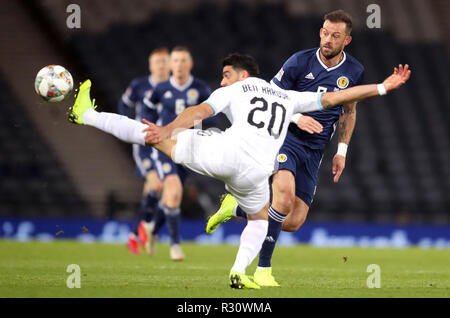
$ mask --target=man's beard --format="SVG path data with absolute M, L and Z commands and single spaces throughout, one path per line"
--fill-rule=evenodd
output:
M 322 45 L 320 48 L 320 51 L 325 58 L 327 59 L 331 59 L 335 57 L 340 54 L 341 50 L 341 48 L 334 50 L 330 51 L 332 52 L 326 53 L 324 52 L 323 47 Z

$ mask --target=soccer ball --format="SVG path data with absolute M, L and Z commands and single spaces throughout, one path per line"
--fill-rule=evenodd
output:
M 57 65 L 48 65 L 40 70 L 37 75 L 35 81 L 35 92 L 45 100 L 49 102 L 59 102 L 63 100 L 70 95 L 73 88 L 73 80 L 72 76 L 69 71 L 65 68 L 61 66 Z

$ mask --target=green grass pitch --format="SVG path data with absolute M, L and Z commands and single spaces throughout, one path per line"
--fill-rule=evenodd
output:
M 157 244 L 157 254 L 151 257 L 144 254 L 131 256 L 124 245 L 95 243 L 89 244 L 72 241 L 42 242 L 26 242 L 0 241 L 0 298 L 17 297 L 89 297 L 208 298 L 250 298 L 357 297 L 450 297 L 450 250 L 429 250 L 414 248 L 402 249 L 348 248 L 314 248 L 306 246 L 278 247 L 275 252 L 273 263 L 275 276 L 282 287 L 257 290 L 235 290 L 228 287 L 228 275 L 237 251 L 237 246 L 219 245 L 209 246 L 187 243 L 183 245 L 187 260 L 175 263 L 169 259 L 169 247 L 165 244 Z M 81 288 L 68 288 L 65 283 L 71 273 L 66 272 L 68 264 L 79 264 L 81 271 Z M 366 271 L 369 264 L 378 264 L 380 268 L 381 288 L 368 288 L 366 282 L 370 274 Z M 256 269 L 256 260 L 248 269 L 248 275 Z

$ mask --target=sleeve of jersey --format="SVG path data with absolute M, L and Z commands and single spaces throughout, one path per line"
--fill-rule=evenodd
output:
M 118 110 L 119 114 L 123 115 L 128 117 L 130 114 L 130 108 L 134 108 L 136 103 L 135 98 L 134 82 L 131 82 L 124 93 L 122 95 L 120 100 L 118 104 Z
M 200 99 L 198 100 L 203 101 L 204 101 L 208 99 L 211 94 L 211 89 L 206 85 L 205 85 L 201 92 Z
M 157 121 L 158 117 L 158 113 L 156 109 L 152 109 L 147 107 L 143 107 L 141 115 L 142 118 L 154 123 Z
M 359 76 L 356 82 L 356 85 L 362 85 L 364 81 L 364 68 L 359 75 Z
M 150 96 L 146 96 L 143 100 L 144 105 L 148 108 L 156 111 L 157 110 L 157 106 L 160 101 L 159 97 L 160 91 L 155 88 L 153 92 Z
M 214 115 L 220 112 L 221 112 L 229 106 L 232 94 L 232 86 L 228 86 L 230 87 L 223 87 L 218 89 L 211 93 L 211 94 L 208 98 L 208 99 L 203 102 L 208 104 L 212 107 L 214 111 Z
M 138 83 L 136 80 L 133 80 L 130 84 L 125 92 L 122 96 L 122 102 L 129 107 L 134 107 L 136 103 L 139 99 L 138 93 L 136 89 L 136 87 Z
M 301 92 L 291 91 L 291 97 L 294 101 L 294 113 L 303 113 L 317 111 L 324 109 L 321 103 L 321 98 L 324 92 Z
M 272 78 L 271 82 L 283 89 L 289 90 L 294 88 L 295 80 L 297 76 L 298 70 L 298 58 L 294 55 L 289 58 L 284 64 L 278 73 Z

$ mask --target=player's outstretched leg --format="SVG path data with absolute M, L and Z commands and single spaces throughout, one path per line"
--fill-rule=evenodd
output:
M 222 202 L 219 210 L 209 218 L 206 227 L 206 233 L 211 234 L 217 229 L 219 225 L 227 221 L 234 216 L 234 210 L 238 205 L 236 199 L 230 194 L 226 194 Z
M 145 145 L 145 137 L 146 133 L 142 131 L 149 126 L 140 122 L 118 114 L 105 112 L 96 112 L 95 99 L 91 101 L 90 93 L 91 81 L 87 79 L 80 87 L 73 106 L 69 107 L 68 118 L 69 121 L 76 124 L 91 126 L 114 136 L 125 142 L 134 144 Z M 157 149 L 169 154 L 172 148 L 176 142 L 171 140 L 165 141 L 153 146 Z

